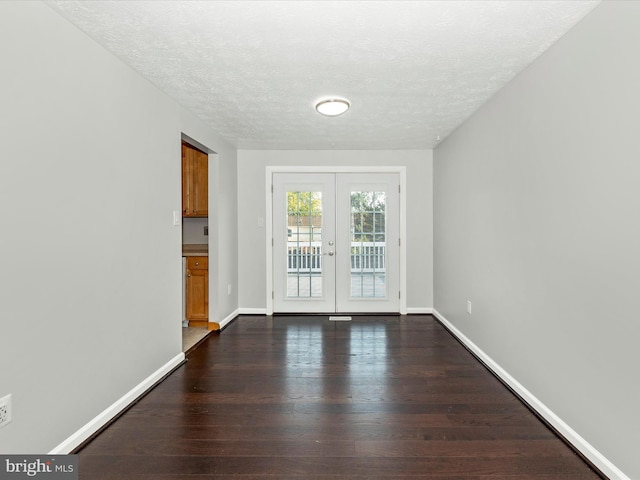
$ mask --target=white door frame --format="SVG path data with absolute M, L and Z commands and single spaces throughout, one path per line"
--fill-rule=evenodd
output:
M 271 316 L 274 311 L 273 288 L 273 218 L 272 185 L 274 173 L 398 173 L 400 178 L 400 210 L 399 214 L 400 242 L 399 252 L 400 264 L 400 314 L 407 314 L 406 297 L 406 179 L 406 167 L 402 166 L 370 167 L 348 166 L 267 166 L 265 174 L 266 236 L 266 314 Z

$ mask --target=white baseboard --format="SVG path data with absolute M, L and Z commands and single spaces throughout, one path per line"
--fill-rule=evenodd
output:
M 236 314 L 253 315 L 267 315 L 267 311 L 266 308 L 239 308 Z M 406 313 L 409 314 L 433 314 L 433 308 L 429 307 L 408 307 Z
M 221 322 L 219 323 L 221 328 L 225 325 L 231 321 L 238 315 L 267 315 L 267 311 L 266 308 L 239 308 Z M 433 308 L 429 307 L 418 307 L 416 308 L 407 308 L 407 314 L 433 314 Z
M 232 321 L 240 314 L 240 310 L 236 308 L 236 310 L 219 322 L 218 322 L 220 326 L 220 329 L 222 329 L 228 324 Z
M 184 361 L 185 357 L 184 353 L 180 353 L 148 377 L 89 422 L 49 452 L 50 455 L 64 455 L 70 453 L 102 428 L 157 382 L 179 365 Z
M 433 308 L 429 307 L 407 307 L 407 314 L 433 314 Z
M 632 480 L 626 475 L 552 411 L 513 377 L 434 308 L 433 315 L 444 325 L 471 351 L 486 364 L 491 371 L 500 378 L 532 408 L 551 425 L 569 442 L 607 476 L 612 480 Z
M 252 315 L 265 315 L 268 313 L 267 312 L 266 308 L 240 308 L 239 310 L 239 314 Z

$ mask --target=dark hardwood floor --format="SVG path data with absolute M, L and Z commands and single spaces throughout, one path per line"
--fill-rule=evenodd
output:
M 175 479 L 298 480 L 376 479 L 543 480 L 587 480 L 600 478 L 475 359 L 431 315 L 417 316 L 358 316 L 351 322 L 330 322 L 323 316 L 241 316 L 218 335 L 212 335 L 188 356 L 188 362 L 171 375 L 79 453 L 81 480 Z

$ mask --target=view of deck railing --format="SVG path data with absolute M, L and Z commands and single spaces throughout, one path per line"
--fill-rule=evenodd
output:
M 380 242 L 351 242 L 350 251 L 351 273 L 372 273 L 370 272 L 383 273 L 385 270 L 385 244 Z M 288 242 L 287 269 L 288 273 L 320 273 L 322 266 L 322 242 L 307 242 L 303 244 L 295 242 Z

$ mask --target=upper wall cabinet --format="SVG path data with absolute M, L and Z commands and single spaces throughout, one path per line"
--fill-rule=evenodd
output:
M 208 155 L 205 153 L 183 142 L 182 147 L 182 203 L 183 217 L 208 217 Z

